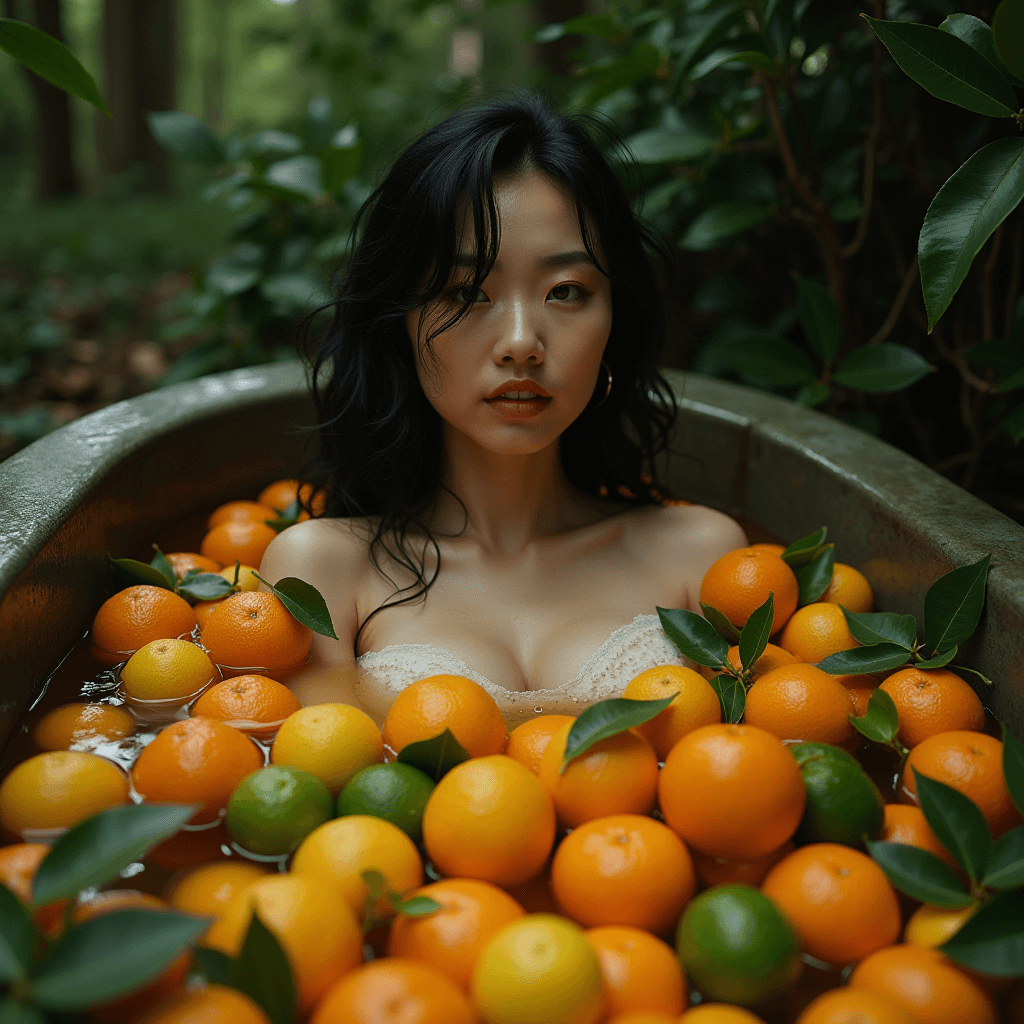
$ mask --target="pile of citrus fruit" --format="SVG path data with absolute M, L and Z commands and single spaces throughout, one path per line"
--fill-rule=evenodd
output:
M 134 800 L 196 805 L 188 826 L 149 854 L 165 880 L 158 895 L 118 889 L 80 897 L 75 918 L 126 905 L 171 908 L 213 918 L 199 945 L 237 957 L 255 914 L 287 956 L 296 993 L 296 1020 L 322 1024 L 672 1024 L 915 1024 L 983 1024 L 1024 1019 L 1022 984 L 969 972 L 937 950 L 978 908 L 944 909 L 901 896 L 867 849 L 878 838 L 933 853 L 960 871 L 920 810 L 913 769 L 958 791 L 978 805 L 994 841 L 1024 823 L 1003 776 L 1001 747 L 974 689 L 945 667 L 837 677 L 816 667 L 826 656 L 858 647 L 842 611 L 871 612 L 872 590 L 858 570 L 837 563 L 821 598 L 801 606 L 798 579 L 777 545 L 751 545 L 716 561 L 703 580 L 700 601 L 740 630 L 772 594 L 771 639 L 753 666 L 742 666 L 739 644 L 727 656 L 747 687 L 743 719 L 730 723 L 710 674 L 674 665 L 652 667 L 631 681 L 622 696 L 572 717 L 542 714 L 508 732 L 498 707 L 485 690 L 461 676 L 433 675 L 403 690 L 380 729 L 361 709 L 340 703 L 301 707 L 285 683 L 308 656 L 312 636 L 275 592 L 260 591 L 254 574 L 284 512 L 296 519 L 297 482 L 280 480 L 252 502 L 232 502 L 213 513 L 200 552 L 167 554 L 176 576 L 219 573 L 232 585 L 226 597 L 193 603 L 172 589 L 142 584 L 121 589 L 98 610 L 89 641 L 95 656 L 118 672 L 115 698 L 58 705 L 35 723 L 31 736 L 39 752 L 12 768 L 0 784 L 0 825 L 12 843 L 0 849 L 0 880 L 26 903 L 33 875 L 55 836 L 98 811 Z M 267 1022 L 252 999 L 218 983 L 199 982 L 186 954 L 143 992 L 97 1009 L 93 1019 L 158 1024 Z M 905 760 L 868 742 L 851 725 L 880 686 L 896 705 Z M 628 703 L 663 701 L 634 727 L 614 723 Z M 59 930 L 70 909 L 54 905 L 36 911 L 40 929 Z

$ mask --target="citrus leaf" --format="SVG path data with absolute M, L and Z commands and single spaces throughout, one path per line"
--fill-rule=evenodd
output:
M 771 70 L 774 64 L 770 57 L 763 52 L 731 46 L 726 46 L 716 50 L 696 63 L 690 71 L 689 76 L 690 81 L 696 81 L 704 77 L 711 72 L 726 64 L 739 64 Z
M 264 925 L 258 914 L 254 912 L 238 958 L 231 964 L 231 985 L 248 996 L 262 1008 L 272 1024 L 292 1024 L 296 1010 L 296 993 L 293 975 L 288 959 L 275 935 Z
M 1024 195 L 1024 139 L 1010 137 L 998 140 L 979 149 L 947 179 L 931 201 L 920 232 L 918 247 L 920 273 L 930 332 L 945 310 L 967 275 L 974 258 L 997 227 L 1017 206 Z
M 1024 888 L 997 894 L 974 915 L 945 943 L 937 949 L 963 966 L 1001 977 L 1019 977 L 1024 959 Z
M 797 576 L 799 588 L 799 606 L 803 606 L 817 601 L 827 591 L 832 580 L 834 565 L 834 548 L 830 545 L 822 549 L 811 562 L 802 567 Z
M 888 671 L 901 667 L 909 661 L 909 651 L 901 645 L 890 642 L 883 642 L 869 646 L 864 646 L 836 653 L 825 658 L 816 666 L 832 675 L 859 674 Z
M 971 636 L 977 626 L 984 603 L 987 577 L 991 557 L 990 553 L 976 563 L 951 570 L 933 583 L 925 594 L 924 605 L 924 623 L 925 637 L 930 649 L 936 654 L 963 643 Z
M 232 591 L 233 587 L 231 583 L 217 573 L 201 572 L 184 581 L 178 587 L 179 594 L 196 601 L 216 600 L 224 597 Z
M 583 711 L 572 725 L 567 736 L 564 757 L 559 774 L 563 773 L 572 760 L 580 756 L 597 743 L 650 720 L 671 704 L 676 694 L 657 700 L 635 700 L 627 698 L 615 698 L 599 701 Z
M 741 631 L 721 612 L 707 604 L 701 602 L 701 606 L 704 616 L 721 636 L 731 644 L 738 642 Z
M 1016 114 L 1016 99 L 1013 89 L 1003 74 L 975 49 L 958 37 L 934 27 L 915 23 L 882 21 L 862 14 L 904 72 L 932 95 L 977 113 L 998 117 Z
M 193 958 L 194 964 L 207 983 L 230 986 L 233 961 L 228 955 L 219 950 L 203 946 L 197 946 L 193 951 Z
M 162 574 L 173 589 L 176 586 L 177 580 L 173 567 L 161 550 L 155 543 L 153 546 L 155 553 L 150 565 Z
M 66 46 L 48 34 L 27 23 L 9 18 L 0 18 L 0 48 L 40 77 L 62 90 L 84 100 L 108 115 L 112 116 L 103 99 L 92 76 L 80 63 Z
M 443 909 L 442 904 L 429 897 L 420 895 L 404 900 L 393 893 L 389 901 L 396 913 L 411 917 L 420 917 L 429 915 Z
M 856 730 L 869 739 L 882 744 L 889 744 L 896 737 L 899 727 L 898 711 L 893 700 L 887 692 L 876 687 L 870 695 L 865 715 L 858 717 L 850 714 L 849 719 Z
M 797 279 L 798 295 L 798 315 L 810 347 L 823 362 L 830 362 L 838 351 L 842 330 L 842 320 L 838 305 L 835 300 L 821 284 L 799 275 Z
M 226 162 L 228 158 L 223 146 L 211 129 L 197 117 L 180 111 L 147 112 L 146 120 L 152 135 L 163 148 L 173 155 L 190 162 L 211 166 Z
M 32 978 L 29 988 L 30 999 L 45 1009 L 62 1011 L 81 1010 L 118 997 L 143 986 L 160 974 L 185 948 L 210 926 L 211 919 L 194 917 L 169 911 L 125 909 L 98 916 L 66 931 L 51 947 Z
M 853 613 L 840 605 L 849 629 L 854 638 L 864 645 L 875 645 L 886 641 L 894 643 L 910 651 L 917 640 L 917 624 L 913 616 L 882 612 L 878 613 Z
M 74 897 L 82 889 L 104 885 L 114 879 L 128 864 L 141 860 L 153 846 L 175 834 L 198 811 L 199 805 L 154 804 L 128 804 L 104 810 L 77 824 L 57 839 L 52 848 L 40 864 L 33 881 L 32 893 L 34 905 L 41 906 L 62 898 Z
M 33 924 L 28 912 L 17 897 L 4 885 L 0 883 L 0 983 L 11 983 L 24 979 L 30 969 L 35 938 Z
M 952 868 L 937 856 L 925 850 L 902 844 L 867 839 L 866 843 L 870 854 L 883 870 L 895 888 L 909 897 L 940 907 L 957 908 L 967 906 L 971 901 Z
M 915 662 L 915 667 L 923 669 L 930 669 L 941 668 L 950 662 L 956 655 L 958 651 L 958 647 L 954 646 L 948 650 L 932 657 Z
M 1016 828 L 1006 833 L 993 844 L 982 883 L 986 888 L 1001 889 L 1012 889 L 1024 886 L 1024 828 Z
M 287 577 L 278 581 L 277 585 L 272 585 L 256 573 L 258 579 L 270 588 L 273 593 L 277 595 L 288 610 L 298 621 L 317 633 L 334 639 L 338 639 L 326 604 L 318 590 L 311 585 L 294 577 Z
M 706 667 L 717 668 L 727 664 L 728 644 L 708 621 L 701 616 L 684 609 L 665 609 L 656 606 L 662 627 L 669 639 L 686 658 Z
M 739 338 L 730 343 L 723 355 L 733 370 L 746 376 L 764 380 L 782 386 L 797 386 L 813 382 L 816 376 L 815 369 L 808 356 L 796 345 L 784 338 L 770 335 L 760 334 L 752 336 Z
M 1003 773 L 1012 801 L 1020 812 L 1024 815 L 1024 744 L 1019 740 L 1004 726 L 1003 731 Z
M 827 527 L 823 526 L 816 531 L 790 544 L 783 552 L 781 557 L 791 567 L 803 565 L 813 560 L 821 550 L 827 536 Z
M 108 559 L 115 568 L 126 574 L 133 580 L 140 583 L 173 590 L 175 583 L 173 579 L 173 572 L 171 581 L 158 569 L 138 560 L 127 558 L 115 559 L 108 555 Z
M 917 352 L 903 345 L 884 342 L 874 346 L 862 346 L 850 352 L 839 364 L 833 376 L 833 381 L 842 386 L 869 393 L 889 393 L 904 390 L 932 372 L 932 366 Z
M 642 164 L 678 163 L 701 159 L 714 151 L 717 141 L 714 137 L 701 131 L 693 130 L 683 130 L 673 127 L 657 127 L 644 130 L 628 138 L 626 144 L 635 161 Z
M 954 13 L 946 18 L 938 27 L 958 37 L 971 46 L 983 56 L 1006 78 L 1008 69 L 998 55 L 995 48 L 993 29 L 979 18 L 963 13 Z
M 682 248 L 692 251 L 706 251 L 723 244 L 727 239 L 760 225 L 769 214 L 769 206 L 738 199 L 733 199 L 708 207 L 699 214 L 690 225 L 680 243 Z
M 1005 67 L 1019 79 L 1024 79 L 1024 2 L 1020 0 L 1002 0 L 993 15 L 992 28 L 994 49 Z
M 447 727 L 441 734 L 426 740 L 410 743 L 403 747 L 396 757 L 399 762 L 409 764 L 425 772 L 436 783 L 452 768 L 461 763 L 468 760 L 470 756 Z
M 723 673 L 714 677 L 710 682 L 719 698 L 723 721 L 731 723 L 737 722 L 742 718 L 745 708 L 745 700 L 746 692 L 744 686 L 735 676 Z
M 741 663 L 744 670 L 750 668 L 764 652 L 771 633 L 774 615 L 774 594 L 770 591 L 767 600 L 752 613 L 741 631 L 738 644 Z
M 966 871 L 973 885 L 984 875 L 991 845 L 991 837 L 984 815 L 970 799 L 948 785 L 923 775 L 914 768 L 918 801 L 928 823 L 938 840 Z
M 829 386 L 819 381 L 815 380 L 803 386 L 794 397 L 793 401 L 797 404 L 809 408 L 816 408 L 826 401 L 832 393 Z

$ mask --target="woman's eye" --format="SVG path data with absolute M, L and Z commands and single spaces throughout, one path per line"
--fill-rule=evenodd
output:
M 569 301 L 582 298 L 584 294 L 583 290 L 580 286 L 573 284 L 561 284 L 554 287 L 549 294 L 558 301 Z
M 474 302 L 487 301 L 487 298 L 481 289 L 474 289 L 470 286 L 464 286 L 453 290 L 452 296 L 456 302 L 463 305 L 467 303 Z

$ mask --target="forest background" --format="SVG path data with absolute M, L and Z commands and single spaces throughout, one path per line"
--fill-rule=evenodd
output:
M 343 261 L 352 215 L 393 156 L 420 131 L 467 101 L 518 85 L 543 89 L 562 107 L 595 109 L 618 125 L 632 159 L 615 153 L 638 209 L 674 244 L 680 263 L 670 294 L 670 332 L 662 365 L 738 380 L 827 413 L 901 447 L 1013 518 L 1024 522 L 1024 305 L 1021 294 L 1024 176 L 1020 142 L 1024 68 L 992 47 L 992 18 L 1024 10 L 1013 0 L 687 0 L 146 0 L 4 0 L 0 15 L 30 23 L 64 41 L 96 81 L 113 117 L 52 87 L 0 51 L 0 460 L 62 423 L 133 394 L 219 370 L 291 357 L 298 317 L 327 298 L 330 278 Z M 860 16 L 939 28 L 921 37 L 952 68 L 967 53 L 977 81 L 923 89 L 898 66 L 901 37 Z M 953 278 L 934 272 L 935 252 L 952 239 L 918 243 L 926 213 L 939 228 L 984 199 L 985 211 Z M 945 203 L 945 222 L 931 217 Z

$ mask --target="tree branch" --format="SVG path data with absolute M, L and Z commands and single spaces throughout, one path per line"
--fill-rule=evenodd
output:
M 911 289 L 918 276 L 918 260 L 915 256 L 906 274 L 891 308 L 885 320 L 878 330 L 867 343 L 868 347 L 878 345 L 888 337 L 899 318 L 908 297 Z

